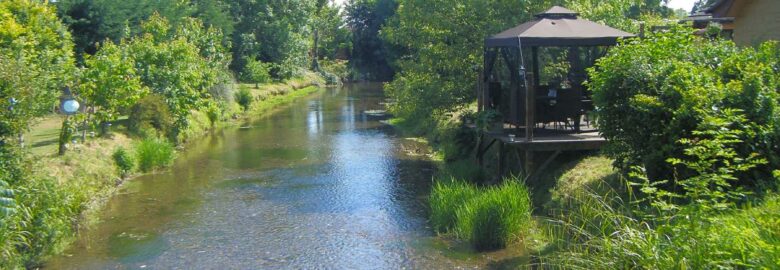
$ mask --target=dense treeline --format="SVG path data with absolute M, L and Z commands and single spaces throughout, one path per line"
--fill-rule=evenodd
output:
M 108 39 L 116 43 L 120 40 L 143 32 L 141 23 L 155 13 L 166 19 L 175 28 L 187 22 L 187 18 L 198 18 L 206 27 L 218 29 L 226 38 L 218 42 L 231 50 L 232 58 L 230 68 L 237 73 L 241 73 L 249 60 L 256 60 L 272 64 L 271 73 L 275 78 L 286 79 L 300 74 L 301 70 L 309 67 L 312 57 L 317 56 L 331 58 L 336 57 L 340 51 L 349 50 L 350 37 L 337 7 L 332 2 L 324 0 L 282 1 L 234 1 L 212 0 L 174 1 L 149 1 L 62 0 L 56 3 L 60 15 L 65 23 L 72 29 L 77 53 L 95 54 L 99 44 Z M 317 43 L 316 50 L 313 43 Z

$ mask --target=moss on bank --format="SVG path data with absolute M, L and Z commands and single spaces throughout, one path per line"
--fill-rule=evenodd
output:
M 17 202 L 26 207 L 0 225 L 0 240 L 4 241 L 0 248 L 0 268 L 5 269 L 34 268 L 40 266 L 48 256 L 62 252 L 73 239 L 80 227 L 89 226 L 91 213 L 98 211 L 107 199 L 119 189 L 123 181 L 111 157 L 114 150 L 119 147 L 131 150 L 138 140 L 121 132 L 114 132 L 110 138 L 88 138 L 84 144 L 74 144 L 65 155 L 59 157 L 47 151 L 28 156 L 31 175 L 24 190 L 18 190 Z M 263 87 L 268 91 L 274 90 L 279 93 L 256 103 L 249 116 L 255 117 L 268 112 L 274 107 L 289 103 L 298 98 L 315 92 L 322 79 L 313 76 L 291 80 L 288 84 L 279 83 Z M 181 134 L 183 141 L 190 141 L 208 134 L 210 130 L 231 126 L 235 122 L 231 116 L 236 110 L 229 108 L 222 121 L 213 125 L 206 112 L 192 111 L 189 128 Z

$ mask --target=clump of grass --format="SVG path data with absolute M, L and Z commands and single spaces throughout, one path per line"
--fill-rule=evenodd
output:
M 519 239 L 530 226 L 531 210 L 530 196 L 526 187 L 515 179 L 507 179 L 502 185 L 493 187 L 481 188 L 456 180 L 450 181 L 449 183 L 437 182 L 431 196 L 431 221 L 434 227 L 438 232 L 451 233 L 460 239 L 467 240 L 476 250 L 493 250 L 503 248 L 513 241 Z
M 128 176 L 133 170 L 135 166 L 135 161 L 132 155 L 121 146 L 116 148 L 112 155 L 116 166 L 120 175 L 124 178 Z
M 148 137 L 139 142 L 136 148 L 136 157 L 138 161 L 138 169 L 143 172 L 148 172 L 165 167 L 170 166 L 175 158 L 175 152 L 173 144 L 172 144 L 166 140 L 155 137 Z
M 247 87 L 242 85 L 241 87 L 240 85 L 239 91 L 235 93 L 235 97 L 234 98 L 237 103 L 241 106 L 244 111 L 248 110 L 253 100 L 253 96 L 251 90 Z
M 471 184 L 453 179 L 445 184 L 444 181 L 436 181 L 429 199 L 430 206 L 431 210 L 430 219 L 434 229 L 439 233 L 446 233 L 452 231 L 458 223 L 457 214 L 457 210 L 462 206 L 466 204 L 475 197 L 478 193 L 477 187 Z

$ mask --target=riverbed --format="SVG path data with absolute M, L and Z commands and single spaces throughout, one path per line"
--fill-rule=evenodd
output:
M 435 236 L 427 223 L 426 197 L 429 193 L 434 164 L 418 150 L 428 148 L 419 142 L 402 138 L 391 127 L 381 123 L 385 100 L 380 84 L 355 84 L 342 87 L 325 89 L 266 115 L 242 123 L 241 127 L 219 131 L 189 146 L 170 170 L 137 178 L 129 182 L 104 207 L 64 254 L 51 259 L 45 264 L 48 269 L 438 269 L 485 267 L 491 265 L 492 256 L 507 257 L 503 254 L 477 254 Z

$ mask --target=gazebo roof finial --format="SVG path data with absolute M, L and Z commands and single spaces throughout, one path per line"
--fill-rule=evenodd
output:
M 579 14 L 579 13 L 560 6 L 553 6 L 553 7 L 546 11 L 542 13 L 535 15 L 536 18 L 569 18 L 576 19 Z

